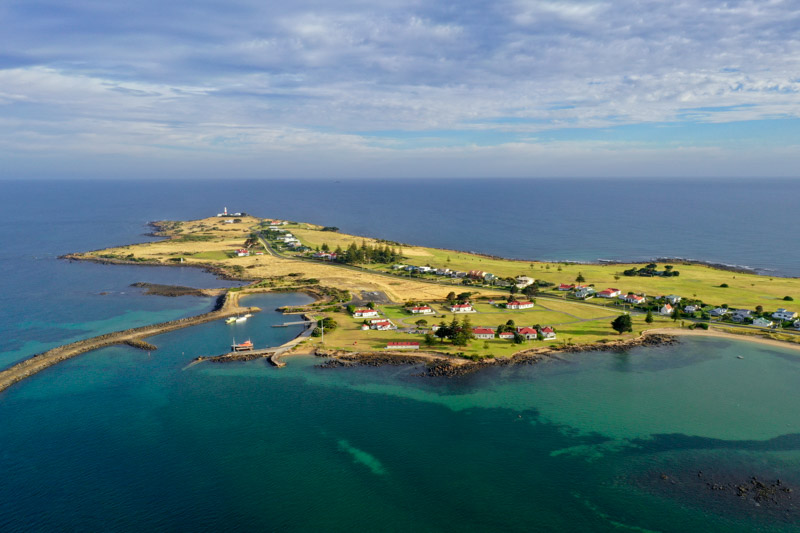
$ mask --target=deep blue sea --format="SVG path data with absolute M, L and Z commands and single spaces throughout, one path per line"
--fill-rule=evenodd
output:
M 284 319 L 269 309 L 306 300 L 302 294 L 253 295 L 248 303 L 266 309 L 243 325 L 207 324 L 150 338 L 160 349 L 150 354 L 127 347 L 106 348 L 72 359 L 0 393 L 0 531 L 682 531 L 796 531 L 799 514 L 741 505 L 721 491 L 709 491 L 705 480 L 777 479 L 800 488 L 800 356 L 794 351 L 709 339 L 687 340 L 676 346 L 617 354 L 581 354 L 530 367 L 499 368 L 455 380 L 422 380 L 409 368 L 322 370 L 312 357 L 293 358 L 285 369 L 273 369 L 262 361 L 222 366 L 189 364 L 195 356 L 223 352 L 234 335 L 266 346 L 290 339 L 297 330 L 269 327 Z M 0 182 L 0 203 L 8 213 L 0 231 L 0 369 L 53 346 L 110 331 L 196 314 L 211 309 L 210 298 L 146 296 L 129 284 L 140 281 L 206 287 L 230 285 L 196 269 L 108 266 L 57 260 L 60 254 L 146 240 L 148 220 L 202 218 L 223 209 L 338 226 L 344 231 L 408 242 L 522 258 L 585 260 L 679 256 L 756 267 L 776 274 L 800 276 L 800 236 L 791 223 L 800 211 L 800 181 L 463 180 L 90 182 Z

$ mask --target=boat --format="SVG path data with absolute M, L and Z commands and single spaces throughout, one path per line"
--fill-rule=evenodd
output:
M 244 315 L 245 318 L 249 318 L 253 316 L 252 314 L 248 313 Z
M 248 319 L 247 318 L 246 316 L 238 316 L 240 317 L 236 317 L 235 322 L 239 323 L 240 322 L 244 322 Z
M 244 351 L 250 351 L 254 349 L 254 346 L 251 340 L 247 339 L 249 340 L 237 344 L 234 340 L 231 346 L 231 351 L 235 352 Z
M 225 321 L 228 325 L 229 324 L 236 322 L 236 317 L 230 317 L 225 320 Z

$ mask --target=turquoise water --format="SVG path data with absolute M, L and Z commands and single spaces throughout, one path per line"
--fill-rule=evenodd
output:
M 0 395 L 0 531 L 106 530 L 255 531 L 498 531 L 709 531 L 796 530 L 790 522 L 696 498 L 696 493 L 665 493 L 642 481 L 661 471 L 731 469 L 762 476 L 778 472 L 784 481 L 800 483 L 800 416 L 795 408 L 799 400 L 800 353 L 714 339 L 690 339 L 676 346 L 617 354 L 576 354 L 532 366 L 497 368 L 456 379 L 421 378 L 409 367 L 318 369 L 316 357 L 293 357 L 284 369 L 271 368 L 264 362 L 188 365 L 194 356 L 224 352 L 232 337 L 250 337 L 258 345 L 277 344 L 295 335 L 299 329 L 268 327 L 285 319 L 266 310 L 239 327 L 217 322 L 153 337 L 160 350 L 151 354 L 125 347 L 101 349 L 51 369 Z M 308 301 L 305 295 L 275 294 L 251 297 L 246 303 L 268 309 Z

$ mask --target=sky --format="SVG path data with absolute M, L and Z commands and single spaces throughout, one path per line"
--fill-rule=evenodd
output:
M 635 0 L 591 1 L 493 0 L 349 0 L 270 2 L 262 0 L 5 0 L 0 3 L 0 178 L 155 178 L 608 177 L 798 177 L 800 165 L 800 1 Z

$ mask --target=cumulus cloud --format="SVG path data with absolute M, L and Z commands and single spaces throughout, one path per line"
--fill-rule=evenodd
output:
M 455 154 L 485 162 L 469 168 L 502 168 L 505 175 L 532 171 L 521 156 L 503 159 L 503 147 L 543 156 L 558 148 L 589 159 L 600 157 L 597 148 L 582 150 L 612 128 L 615 154 L 627 149 L 634 160 L 671 150 L 696 148 L 698 138 L 686 127 L 684 137 L 656 135 L 664 125 L 699 125 L 782 120 L 794 125 L 800 111 L 800 12 L 796 3 L 783 0 L 699 1 L 618 0 L 614 2 L 525 0 L 477 1 L 459 3 L 343 0 L 334 4 L 305 0 L 289 3 L 199 0 L 121 2 L 18 0 L 0 5 L 4 28 L 0 41 L 0 150 L 19 161 L 22 154 L 147 155 L 189 161 L 200 151 L 245 162 L 278 152 L 290 171 L 289 161 L 305 161 L 317 151 L 332 154 L 343 171 L 363 172 L 375 157 L 409 162 L 401 167 L 433 174 Z M 716 150 L 738 151 L 761 129 L 743 130 L 716 143 Z M 638 128 L 649 128 L 645 148 Z M 506 168 L 514 160 L 520 168 Z

